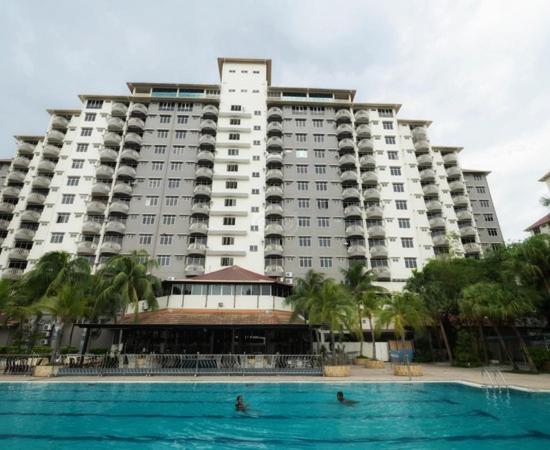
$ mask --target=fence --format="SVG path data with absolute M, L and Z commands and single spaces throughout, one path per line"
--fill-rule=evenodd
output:
M 50 355 L 0 355 L 0 374 L 9 375 L 31 375 L 35 367 L 39 365 L 45 365 L 49 363 L 50 359 Z

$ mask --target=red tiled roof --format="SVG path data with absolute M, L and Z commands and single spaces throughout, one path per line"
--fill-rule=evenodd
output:
M 209 325 L 274 325 L 303 324 L 303 320 L 297 319 L 291 320 L 291 313 L 287 311 L 263 310 L 219 310 L 197 309 L 162 309 L 162 310 L 143 312 L 138 314 L 137 318 L 132 314 L 128 314 L 123 317 L 119 323 L 125 325 Z
M 268 283 L 272 283 L 276 280 L 272 278 L 243 268 L 235 265 L 220 270 L 197 276 L 185 281 L 196 282 L 245 282 Z
M 547 223 L 550 223 L 550 213 L 549 213 L 527 228 L 526 227 L 525 231 L 530 231 L 543 225 Z

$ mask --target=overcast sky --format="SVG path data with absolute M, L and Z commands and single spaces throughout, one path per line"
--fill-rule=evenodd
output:
M 14 151 L 13 134 L 43 134 L 48 121 L 46 107 L 79 107 L 78 93 L 126 94 L 126 81 L 186 82 L 217 83 L 217 56 L 261 57 L 273 59 L 273 85 L 357 88 L 357 100 L 403 103 L 400 117 L 434 120 L 429 132 L 433 144 L 463 146 L 462 167 L 491 170 L 490 185 L 506 241 L 524 238 L 522 230 L 547 212 L 538 202 L 547 188 L 536 180 L 550 169 L 550 2 L 546 0 L 502 1 L 328 1 L 138 1 L 84 1 L 2 0 L 0 7 L 0 82 L 3 92 L 0 108 L 0 157 L 10 157 Z

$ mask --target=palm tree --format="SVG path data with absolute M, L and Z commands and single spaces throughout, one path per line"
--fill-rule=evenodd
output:
M 387 298 L 377 316 L 379 325 L 385 327 L 393 325 L 394 331 L 396 338 L 400 339 L 402 350 L 405 351 L 405 337 L 407 328 L 411 328 L 416 331 L 423 329 L 431 323 L 432 319 L 429 313 L 417 295 L 411 292 L 403 291 L 405 292 L 393 294 Z
M 372 336 L 373 354 L 373 359 L 376 359 L 376 353 L 374 331 L 372 319 L 374 314 L 380 306 L 380 295 L 388 291 L 382 287 L 373 284 L 375 278 L 372 272 L 368 270 L 365 264 L 361 262 L 354 262 L 346 269 L 340 269 L 344 278 L 343 283 L 345 287 L 349 290 L 349 294 L 355 305 L 357 318 L 357 325 L 355 328 L 360 341 L 360 355 L 363 355 L 364 333 L 363 335 L 362 318 L 368 317 Z
M 311 306 L 317 301 L 319 291 L 325 280 L 324 274 L 309 269 L 304 278 L 298 278 L 296 281 L 291 295 L 285 299 L 285 303 L 293 308 L 292 317 L 293 319 L 301 315 L 308 324 Z
M 151 258 L 145 250 L 133 251 L 130 255 L 121 255 L 112 257 L 106 261 L 105 265 L 98 273 L 100 281 L 100 293 L 98 297 L 98 302 L 105 302 L 114 301 L 122 307 L 124 311 L 129 305 L 133 306 L 134 312 L 136 319 L 139 311 L 139 300 L 146 300 L 150 309 L 154 310 L 157 306 L 156 295 L 160 293 L 161 287 L 161 281 L 149 272 L 158 265 L 157 261 Z

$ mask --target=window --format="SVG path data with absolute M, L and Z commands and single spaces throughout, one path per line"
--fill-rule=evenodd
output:
M 159 178 L 153 178 L 148 180 L 148 187 L 151 188 L 156 188 L 160 187 L 161 183 L 161 179 Z
M 68 213 L 58 213 L 56 223 L 68 223 L 69 221 L 70 214 Z
M 492 222 L 494 221 L 494 217 L 493 214 L 484 214 L 483 217 L 484 215 L 484 220 L 487 222 Z
M 320 134 L 314 134 L 314 142 L 316 143 L 320 143 L 324 142 L 324 135 Z
M 308 217 L 298 217 L 298 226 L 301 227 L 309 227 L 310 225 L 310 218 Z
M 315 183 L 316 185 L 316 190 L 319 191 L 327 191 L 328 187 L 328 183 L 327 182 L 323 182 L 319 181 Z
M 91 136 L 92 134 L 92 128 L 82 128 L 81 131 L 81 136 Z
M 158 206 L 159 201 L 159 197 L 157 196 L 146 196 L 145 203 L 146 206 Z
M 229 136 L 229 140 L 240 140 L 240 134 L 238 133 L 230 133 Z
M 307 107 L 305 106 L 292 106 L 292 112 L 296 114 L 303 114 L 307 111 Z
M 169 234 L 163 234 L 165 235 L 160 235 L 159 244 L 162 245 L 172 245 L 173 239 L 173 235 Z
M 324 165 L 315 165 L 315 174 L 326 174 L 326 166 Z
M 159 255 L 158 254 L 157 259 L 159 266 L 169 266 L 170 264 L 170 259 L 171 259 L 170 255 Z
M 304 174 L 308 173 L 308 166 L 306 165 L 297 165 L 296 168 L 297 174 Z
M 72 160 L 72 168 L 75 169 L 79 169 L 83 168 L 84 162 L 84 160 L 78 160 L 74 159 L 76 160 Z
M 311 245 L 311 237 L 309 236 L 299 236 L 299 246 L 302 247 L 310 247 Z
M 474 180 L 478 181 L 482 180 L 482 176 L 480 175 L 475 174 L 473 177 Z
M 389 161 L 390 160 L 398 160 L 398 152 L 396 151 L 388 151 L 387 153 Z
M 181 171 L 183 168 L 183 162 L 179 161 L 174 161 L 170 162 L 170 170 L 173 171 Z
M 63 194 L 61 203 L 64 204 L 73 204 L 75 199 L 75 195 L 73 194 Z
M 331 247 L 331 237 L 319 237 L 319 246 L 322 247 Z
M 101 109 L 103 104 L 103 100 L 88 100 L 87 103 L 87 108 L 92 109 Z
M 393 166 L 391 167 L 390 168 L 390 174 L 396 176 L 401 175 L 401 169 L 402 168 Z
M 312 258 L 310 257 L 305 257 L 301 256 L 300 258 L 299 256 L 299 266 L 303 268 L 311 268 L 312 266 Z
M 405 218 L 398 218 L 398 222 L 399 228 L 410 228 L 410 220 Z
M 309 186 L 309 183 L 306 181 L 298 181 L 297 183 L 297 187 L 299 191 L 307 191 Z
M 231 156 L 238 156 L 239 154 L 239 149 L 228 149 L 227 152 L 228 155 Z
M 254 125 L 253 129 L 256 131 L 260 131 L 261 130 L 261 126 L 257 125 Z
M 402 183 L 392 183 L 393 188 L 393 192 L 404 192 L 404 184 Z
M 254 113 L 254 115 L 259 116 L 261 115 L 261 111 L 257 110 L 255 110 Z
M 396 200 L 395 202 L 397 211 L 398 210 L 406 210 L 407 208 L 407 201 L 405 200 Z
M 184 139 L 186 137 L 186 133 L 188 133 L 184 130 L 176 130 L 175 133 L 175 138 L 178 139 Z
M 180 112 L 189 112 L 193 110 L 193 104 L 191 103 L 179 103 L 177 106 L 177 110 Z
M 69 176 L 67 179 L 67 186 L 78 186 L 79 184 L 80 177 Z
M 221 266 L 232 266 L 233 264 L 234 259 L 231 257 L 222 257 L 220 262 Z
M 154 161 L 150 164 L 152 164 L 152 170 L 155 171 L 159 171 L 163 170 L 164 166 L 164 162 L 160 161 Z
M 152 235 L 150 234 L 140 234 L 139 237 L 139 245 L 150 245 L 152 242 Z
M 252 160 L 255 161 L 260 161 L 260 156 L 258 155 L 253 155 Z
M 183 155 L 185 150 L 185 146 L 178 145 L 174 145 L 172 149 L 173 154 L 176 155 Z
M 84 143 L 81 143 L 77 144 L 76 152 L 82 152 L 80 153 L 87 152 L 88 146 L 89 144 Z
M 296 149 L 295 154 L 297 159 L 298 158 L 307 158 L 307 149 Z
M 488 200 L 480 200 L 480 206 L 483 207 L 489 207 L 490 205 Z
M 53 232 L 51 236 L 50 243 L 63 243 L 64 233 L 61 233 Z
M 401 238 L 402 247 L 405 248 L 413 248 L 414 246 L 413 242 L 413 238 Z
M 395 144 L 396 142 L 396 141 L 394 136 L 385 136 L 385 143 L 388 144 Z
M 175 223 L 176 216 L 174 215 L 163 215 L 163 225 L 174 225 Z
M 169 178 L 168 181 L 168 188 L 172 189 L 179 188 L 181 180 L 177 178 Z
M 224 206 L 227 207 L 235 207 L 236 205 L 236 199 L 230 198 L 224 200 Z
M 259 146 L 261 143 L 261 141 L 259 140 L 254 140 L 253 143 L 254 146 Z
M 260 190 L 256 188 L 253 188 L 251 192 L 254 195 L 258 195 L 260 194 Z
M 174 109 L 175 104 L 172 102 L 161 102 L 159 105 L 159 110 L 162 111 L 173 111 Z
M 306 142 L 307 138 L 307 134 L 298 133 L 294 136 L 296 136 L 296 141 L 299 142 Z
M 302 209 L 309 208 L 310 203 L 309 200 L 309 199 L 300 198 L 299 200 L 298 198 L 298 208 Z
M 318 227 L 323 228 L 328 228 L 330 225 L 330 221 L 329 217 L 318 217 Z
M 250 231 L 255 232 L 259 231 L 259 226 L 257 225 L 251 225 L 250 227 Z
M 379 116 L 382 117 L 393 117 L 393 110 L 390 108 L 379 108 L 378 111 Z
M 171 116 L 169 115 L 160 115 L 160 123 L 165 124 L 170 123 Z
M 384 121 L 382 122 L 383 126 L 383 129 L 388 130 L 392 130 L 393 128 L 393 122 L 389 121 Z
M 85 113 L 85 116 L 84 121 L 88 122 L 93 121 L 95 121 L 96 117 L 96 113 Z
M 258 246 L 256 245 L 250 245 L 249 247 L 249 251 L 252 252 L 257 252 L 258 250 Z
M 157 138 L 167 138 L 168 136 L 168 130 L 157 130 Z
M 317 199 L 317 205 L 318 209 L 328 209 L 329 203 L 328 199 Z
M 234 217 L 224 217 L 223 220 L 223 225 L 228 226 L 234 226 L 236 223 L 236 218 Z
M 323 126 L 323 120 L 321 119 L 313 119 L 313 127 L 320 128 Z
M 160 154 L 158 155 L 165 154 L 166 150 L 166 145 L 155 145 L 154 148 L 154 154 Z
M 241 123 L 241 119 L 230 119 L 230 125 L 240 125 Z
M 227 180 L 225 184 L 226 189 L 237 189 L 238 185 L 238 183 L 237 181 Z
M 155 215 L 151 214 L 144 214 L 142 218 L 142 224 L 146 225 L 150 225 L 154 224 L 155 220 Z
M 188 122 L 189 116 L 185 115 L 178 115 L 177 118 L 177 123 L 180 124 L 187 124 Z
M 484 186 L 476 186 L 476 192 L 479 193 L 486 193 L 486 190 Z
M 178 197 L 174 196 L 169 196 L 165 197 L 165 205 L 168 206 L 176 206 L 178 202 Z
M 498 232 L 496 228 L 487 228 L 487 232 L 489 236 L 494 236 L 492 237 L 498 236 Z
M 408 257 L 406 257 L 404 258 L 405 262 L 405 267 L 408 268 L 412 269 L 413 268 L 417 268 L 417 262 L 416 258 Z
M 320 267 L 323 268 L 331 268 L 332 266 L 332 257 L 320 257 Z
M 256 213 L 260 212 L 259 211 L 259 207 L 257 206 L 252 206 L 251 208 L 251 212 Z
M 306 119 L 296 119 L 295 122 L 297 127 L 305 127 L 306 125 Z
M 312 114 L 319 115 L 324 113 L 325 109 L 325 107 L 319 106 L 317 107 L 310 107 L 310 110 Z
M 242 110 L 242 106 L 240 105 L 231 105 L 231 111 L 240 111 Z
M 324 149 L 315 149 L 314 152 L 314 156 L 317 158 L 325 158 L 325 153 L 326 153 Z

